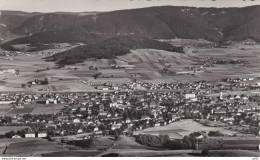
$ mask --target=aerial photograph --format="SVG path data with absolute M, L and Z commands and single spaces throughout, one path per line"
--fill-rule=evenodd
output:
M 20 160 L 43 158 L 74 157 L 75 159 L 85 157 L 146 157 L 198 158 L 208 159 L 217 157 L 246 158 L 250 160 L 258 160 L 260 156 L 260 11 L 260 0 L 0 0 L 0 160 L 16 160 L 11 157 L 20 157 Z

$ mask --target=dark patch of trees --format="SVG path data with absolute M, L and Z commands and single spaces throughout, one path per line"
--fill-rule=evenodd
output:
M 16 131 L 18 132 L 12 131 L 5 133 L 5 137 L 7 138 L 11 138 L 15 135 L 18 135 L 22 137 L 25 137 L 25 135 L 28 130 L 29 129 L 25 129 L 21 130 Z
M 163 146 L 170 141 L 170 139 L 168 135 L 145 135 L 139 134 L 141 135 L 136 135 L 135 138 L 136 138 L 136 142 L 137 142 L 143 145 L 152 146 Z
M 224 136 L 224 134 L 219 131 L 210 131 L 208 134 L 208 136 Z
M 95 139 L 94 135 L 95 137 L 94 133 L 89 139 L 79 140 L 68 141 L 67 144 L 69 145 L 73 145 L 84 148 L 90 148 L 93 144 L 95 140 Z
M 84 148 L 88 148 L 92 146 L 94 139 L 93 139 L 89 138 L 91 139 L 79 140 L 71 141 L 67 142 L 67 144 L 72 145 L 73 145 Z
M 57 61 L 58 64 L 63 65 L 69 64 L 80 63 L 89 58 L 100 59 L 102 58 L 107 59 L 115 58 L 117 56 L 126 55 L 124 54 L 130 53 L 130 49 L 156 49 L 183 53 L 183 47 L 176 47 L 168 43 L 158 41 L 142 37 L 123 36 L 119 36 L 104 41 L 89 45 L 80 46 L 54 55 L 46 59 L 49 60 Z
M 120 135 L 123 135 L 123 130 L 119 128 L 117 129 L 115 129 L 114 132 L 114 136 L 116 140 L 118 139 Z

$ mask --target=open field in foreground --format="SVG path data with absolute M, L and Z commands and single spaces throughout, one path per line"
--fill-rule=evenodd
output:
M 12 143 L 9 145 L 8 145 L 4 155 L 2 155 L 7 157 L 12 156 L 21 157 L 34 156 L 40 156 L 41 154 L 60 151 L 65 151 L 65 150 L 62 145 L 60 145 L 56 143 L 50 142 L 47 140 L 45 139 L 34 138 L 30 139 L 22 139 L 26 141 L 20 141 Z
M 126 157 L 203 157 L 203 155 L 201 155 L 202 150 L 172 150 L 162 151 L 142 150 L 127 150 L 123 149 L 121 150 L 112 150 L 115 152 L 108 153 L 105 155 L 110 155 Z M 208 156 L 211 157 L 259 157 L 259 155 L 258 151 L 238 150 L 210 150 Z
M 256 148 L 259 146 L 260 142 L 260 141 L 259 137 L 210 137 L 211 139 L 215 139 L 219 140 L 221 139 L 223 143 L 223 149 L 227 149 L 226 150 L 230 149 L 234 149 L 249 150 L 260 150 Z
M 42 154 L 42 157 L 94 157 L 99 154 L 101 153 L 101 151 L 93 150 L 77 150 L 75 151 L 66 151 L 54 152 L 50 153 Z
M 255 151 L 241 150 L 211 150 L 213 151 L 209 151 L 209 156 L 212 157 L 259 157 L 260 155 L 259 151 Z

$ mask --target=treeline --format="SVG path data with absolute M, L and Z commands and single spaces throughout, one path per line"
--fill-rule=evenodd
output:
M 13 131 L 7 132 L 5 134 L 6 139 L 7 138 L 11 138 L 16 135 L 18 135 L 24 138 L 26 133 L 30 130 L 27 128 L 25 129 L 19 130 L 15 132 L 16 131 L 11 130 Z
M 58 64 L 62 65 L 78 63 L 82 62 L 87 59 L 89 58 L 102 59 L 100 58 L 109 59 L 114 58 L 117 56 L 126 55 L 124 54 L 130 53 L 131 48 L 132 49 L 153 49 L 164 50 L 173 52 L 177 52 L 184 53 L 183 51 L 183 47 L 176 47 L 164 42 L 161 42 L 154 40 L 142 37 L 124 36 L 118 36 L 101 42 L 89 45 L 81 46 L 56 54 L 51 57 L 47 59 L 50 60 L 57 61 Z
M 170 142 L 170 139 L 168 135 L 148 135 L 140 134 L 135 136 L 136 140 L 136 142 L 140 143 L 140 144 L 148 146 L 164 146 L 169 140 Z
M 93 145 L 94 141 L 94 138 L 90 138 L 88 139 L 80 140 L 76 140 L 68 141 L 67 144 L 69 145 L 73 145 L 79 147 L 85 148 L 89 148 Z
M 192 138 L 188 136 L 186 136 L 182 139 L 179 139 L 171 140 L 168 135 L 145 135 L 141 134 L 135 136 L 137 142 L 143 145 L 150 146 L 155 146 L 170 149 L 174 150 L 189 149 L 195 149 L 196 147 L 196 141 Z

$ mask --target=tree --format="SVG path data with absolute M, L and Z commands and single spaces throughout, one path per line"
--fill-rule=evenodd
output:
M 156 146 L 154 145 L 159 146 L 157 145 L 166 146 L 164 145 L 168 146 L 168 145 L 170 146 L 169 142 L 170 142 L 169 136 L 167 135 L 158 135 L 160 136 L 152 135 L 144 135 L 140 134 L 142 135 L 137 135 L 136 137 L 136 141 L 141 144 L 151 146 Z
M 132 137 L 133 136 L 133 132 L 130 128 L 127 133 L 128 136 Z
M 190 141 L 188 136 L 184 136 L 183 141 L 184 148 L 190 149 L 191 147 L 192 149 L 192 142 Z
M 55 128 L 51 126 L 52 127 L 48 127 L 47 130 L 47 134 L 51 136 L 54 136 L 56 134 L 54 132 Z
M 177 150 L 185 149 L 183 147 L 183 141 L 181 140 L 171 140 L 167 141 L 164 145 L 164 147 L 166 147 L 170 149 Z
M 208 134 L 208 136 L 224 136 L 224 134 L 219 131 L 210 131 Z
M 48 78 L 46 77 L 44 81 L 44 84 L 48 85 L 49 81 L 48 83 Z
M 204 149 L 203 151 L 202 149 L 201 155 L 205 156 L 209 156 L 209 150 Z
M 97 73 L 93 75 L 94 79 L 97 79 L 100 74 L 101 76 L 101 73 Z
M 14 131 L 10 131 L 10 132 L 5 133 L 5 136 L 8 138 L 12 138 L 13 135 L 14 137 L 15 133 Z
M 114 136 L 116 140 L 120 137 L 119 136 L 123 134 L 123 131 L 122 130 L 118 128 L 119 129 L 115 129 L 114 132 Z

